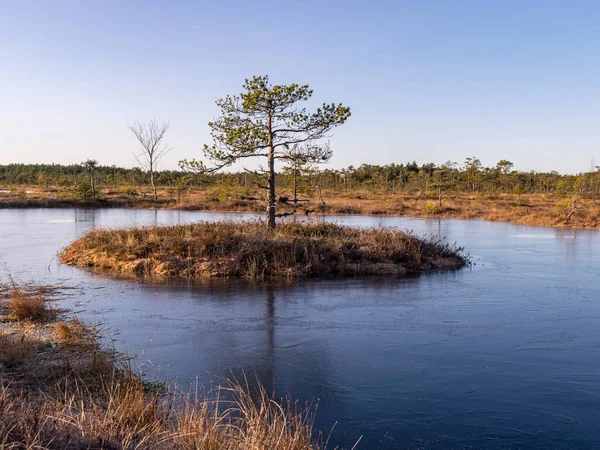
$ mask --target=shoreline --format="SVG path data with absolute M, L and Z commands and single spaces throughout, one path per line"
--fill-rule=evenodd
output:
M 388 195 L 369 193 L 357 193 L 354 198 L 346 198 L 329 192 L 325 206 L 313 198 L 308 205 L 309 216 L 325 216 L 329 215 L 352 216 L 408 217 L 442 219 L 482 220 L 520 225 L 569 229 L 573 228 L 590 229 L 600 229 L 600 200 L 568 198 L 538 194 L 510 194 L 498 196 L 472 195 L 453 195 L 443 199 L 441 209 L 434 198 L 403 195 Z M 156 209 L 226 213 L 245 213 L 264 214 L 264 206 L 262 201 L 243 199 L 229 199 L 217 202 L 204 199 L 200 193 L 194 193 L 179 202 L 172 198 L 161 199 L 157 202 L 150 199 L 136 199 L 120 197 L 107 197 L 96 200 L 87 200 L 63 198 L 35 197 L 23 199 L 4 197 L 0 196 L 0 209 L 49 208 L 57 208 L 108 209 L 112 208 L 135 209 Z M 293 215 L 300 216 L 305 215 L 303 211 L 298 211 Z M 281 204 L 283 212 L 290 205 Z
M 57 310 L 53 303 L 68 286 L 16 286 L 0 286 L 0 448 L 76 449 L 99 448 L 123 449 L 128 448 L 152 448 L 157 450 L 197 448 L 254 448 L 253 443 L 262 442 L 269 448 L 277 448 L 281 445 L 292 450 L 309 449 L 318 450 L 327 448 L 323 436 L 313 428 L 315 407 L 299 405 L 289 397 L 279 399 L 267 392 L 257 379 L 220 378 L 219 387 L 210 391 L 195 389 L 183 391 L 163 381 L 147 380 L 133 371 L 126 356 L 102 342 L 100 330 L 77 318 L 71 310 Z

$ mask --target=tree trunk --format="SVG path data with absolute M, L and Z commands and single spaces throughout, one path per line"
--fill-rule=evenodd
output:
M 157 191 L 154 180 L 154 172 L 151 168 L 150 175 L 150 180 L 153 192 L 154 200 L 155 201 L 159 200 L 158 199 L 157 195 Z
M 272 129 L 272 119 L 269 115 L 268 126 L 268 182 L 267 205 L 267 209 L 266 213 L 267 219 L 267 226 L 270 231 L 276 227 L 275 218 L 275 164 Z
M 317 188 L 319 200 L 324 207 L 325 203 L 323 200 L 321 186 L 320 184 L 317 184 Z
M 274 156 L 274 150 L 271 144 L 268 150 L 268 181 L 267 204 L 267 223 L 268 229 L 275 229 L 275 179 Z
M 297 203 L 297 171 L 296 167 L 294 167 L 293 172 L 293 200 L 295 206 Z
M 438 203 L 440 210 L 442 207 L 442 178 L 441 173 L 439 177 L 438 188 Z
M 91 173 L 90 171 L 91 186 L 92 194 L 92 198 L 95 198 L 96 194 L 95 189 L 95 178 L 93 170 Z

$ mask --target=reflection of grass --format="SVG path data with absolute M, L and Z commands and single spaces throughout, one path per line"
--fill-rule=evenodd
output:
M 236 223 L 231 222 L 203 223 L 179 226 L 138 228 L 119 230 L 95 230 L 74 242 L 61 253 L 62 261 L 73 265 L 107 268 L 121 272 L 148 275 L 201 277 L 244 277 L 249 278 L 323 276 L 377 274 L 383 275 L 411 273 L 442 268 L 458 268 L 468 262 L 459 249 L 436 239 L 421 239 L 393 228 L 362 229 L 330 223 L 303 223 L 286 222 L 279 224 L 273 232 L 268 232 L 262 221 Z
M 203 395 L 198 392 L 185 393 L 168 389 L 166 385 L 145 382 L 133 373 L 118 353 L 100 345 L 97 330 L 76 319 L 48 317 L 42 322 L 32 322 L 28 316 L 18 319 L 12 308 L 13 300 L 5 300 L 0 303 L 0 319 L 5 323 L 0 330 L 0 448 L 73 449 L 200 449 L 213 450 L 272 449 L 305 450 L 325 448 L 321 439 L 313 435 L 313 413 L 290 400 L 279 402 L 270 397 L 263 387 L 246 380 L 226 379 L 222 388 L 213 395 Z M 28 301 L 27 295 L 20 291 L 21 295 Z

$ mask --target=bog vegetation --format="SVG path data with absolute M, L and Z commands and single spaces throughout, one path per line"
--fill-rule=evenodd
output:
M 140 275 L 206 278 L 211 277 L 242 277 L 252 279 L 276 277 L 322 277 L 368 275 L 402 275 L 430 270 L 459 268 L 469 262 L 461 249 L 435 238 L 422 239 L 393 228 L 363 229 L 330 223 L 307 223 L 283 222 L 273 231 L 269 231 L 262 221 L 244 222 L 220 222 L 158 227 L 135 228 L 120 230 L 94 230 L 75 241 L 59 255 L 63 263 L 106 269 L 118 272 Z
M 241 380 L 231 379 L 222 380 L 222 387 L 214 393 L 194 391 L 188 393 L 171 388 L 167 385 L 144 381 L 133 373 L 123 356 L 102 344 L 97 329 L 52 306 L 48 296 L 54 290 L 11 286 L 0 288 L 0 429 L 0 449 L 142 449 L 255 450 L 269 448 L 287 450 L 315 450 L 325 448 L 324 439 L 313 430 L 313 410 L 288 399 L 277 401 L 250 377 Z
M 536 173 L 513 171 L 507 161 L 498 166 L 485 168 L 469 159 L 464 165 L 450 164 L 438 167 L 431 164 L 420 166 L 415 163 L 384 166 L 365 165 L 341 170 L 321 170 L 293 165 L 285 167 L 275 177 L 278 194 L 276 214 L 366 214 L 464 218 L 503 221 L 529 225 L 590 227 L 600 227 L 600 171 L 594 170 L 577 175 L 561 175 L 557 173 Z M 29 165 L 14 165 L 0 166 L 0 207 L 70 207 L 75 206 L 153 208 L 176 208 L 181 209 L 264 213 L 265 198 L 264 191 L 255 185 L 261 183 L 261 177 L 250 173 L 191 174 L 179 171 L 163 171 L 155 173 L 158 198 L 156 202 L 146 173 L 140 170 L 94 165 L 95 188 L 92 195 L 89 166 Z
M 358 167 L 351 166 L 337 170 L 328 168 L 304 170 L 295 173 L 300 195 L 310 195 L 319 187 L 334 193 L 338 196 L 346 196 L 362 192 L 409 194 L 436 199 L 440 189 L 443 197 L 454 194 L 554 194 L 566 197 L 600 198 L 600 171 L 598 166 L 578 175 L 566 175 L 555 172 L 525 172 L 512 169 L 512 163 L 502 160 L 494 167 L 484 167 L 477 158 L 469 158 L 462 163 L 450 162 L 442 165 L 409 163 L 378 165 L 364 164 Z M 57 191 L 66 196 L 85 198 L 90 197 L 91 185 L 89 172 L 85 165 L 9 164 L 0 166 L 0 184 L 8 189 L 12 186 L 35 186 Z M 173 199 L 178 190 L 184 193 L 191 189 L 210 191 L 220 189 L 228 196 L 235 197 L 244 192 L 250 194 L 258 192 L 255 185 L 261 181 L 259 175 L 245 172 L 227 173 L 195 174 L 179 170 L 161 170 L 154 174 L 156 184 Z M 139 168 L 125 168 L 97 165 L 95 169 L 95 188 L 111 193 L 121 193 L 135 198 L 149 192 L 150 176 Z M 276 174 L 276 187 L 288 194 L 292 192 L 295 172 L 289 167 Z

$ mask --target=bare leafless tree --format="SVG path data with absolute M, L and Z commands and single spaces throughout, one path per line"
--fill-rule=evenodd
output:
M 137 122 L 129 127 L 129 128 L 141 147 L 141 151 L 135 154 L 136 159 L 142 169 L 148 172 L 153 191 L 154 201 L 158 200 L 157 191 L 154 178 L 154 174 L 157 169 L 157 166 L 161 158 L 170 151 L 169 147 L 165 145 L 163 141 L 166 133 L 170 127 L 168 122 L 159 122 L 155 119 L 152 119 L 146 123 Z

